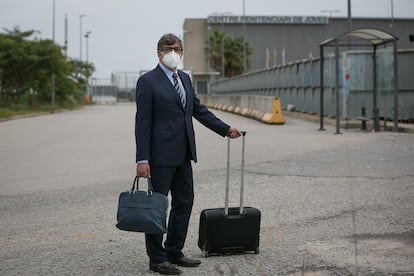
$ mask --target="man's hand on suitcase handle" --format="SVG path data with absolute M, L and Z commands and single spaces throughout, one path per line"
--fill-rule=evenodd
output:
M 238 129 L 234 128 L 231 127 L 228 132 L 228 137 L 232 138 L 232 139 L 240 137 L 241 135 L 245 135 L 247 133 L 244 131 L 239 131 Z

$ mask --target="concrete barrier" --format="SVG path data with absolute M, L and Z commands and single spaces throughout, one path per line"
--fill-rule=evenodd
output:
M 92 97 L 92 103 L 97 104 L 116 104 L 117 102 L 117 98 L 114 96 L 105 96 L 95 95 L 93 96 Z
M 198 97 L 203 104 L 208 107 L 211 108 L 225 111 L 256 119 L 265 123 L 274 124 L 284 124 L 285 120 L 282 112 L 280 98 L 278 97 L 248 95 L 247 95 L 198 95 Z

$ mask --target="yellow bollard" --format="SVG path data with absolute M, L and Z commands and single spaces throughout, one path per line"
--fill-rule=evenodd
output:
M 90 95 L 86 95 L 84 99 L 84 100 L 86 104 L 90 104 L 91 100 Z
M 262 117 L 262 121 L 266 123 L 275 124 L 284 124 L 285 122 L 284 116 L 283 116 L 282 112 L 280 99 L 279 97 L 275 97 L 272 102 L 272 112 L 271 114 L 267 113 Z

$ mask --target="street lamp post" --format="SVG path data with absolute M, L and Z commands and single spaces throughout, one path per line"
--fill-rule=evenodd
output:
M 89 37 L 92 32 L 90 31 L 88 31 L 84 36 L 86 39 L 86 61 L 87 67 L 89 64 Z M 86 91 L 87 97 L 90 97 L 89 84 L 89 70 L 87 70 L 86 73 L 87 80 L 86 83 Z M 89 99 L 88 100 L 89 102 Z
M 221 27 L 221 33 L 220 46 L 221 72 L 221 77 L 224 78 L 225 74 L 225 66 L 224 47 L 224 37 L 225 39 L 224 30 L 224 25 L 225 17 L 232 14 L 231 12 L 226 12 L 222 13 L 218 12 L 216 12 L 212 14 L 220 17 Z
M 224 73 L 224 68 L 225 70 L 224 63 L 224 38 L 223 21 L 223 17 L 222 15 L 221 24 L 221 40 L 220 44 L 221 58 L 221 77 L 223 78 L 225 74 Z
M 53 0 L 53 10 L 52 25 L 52 39 L 54 43 L 55 40 L 55 0 Z
M 85 14 L 81 14 L 79 17 L 79 21 L 80 35 L 80 56 L 79 60 L 82 61 L 82 18 L 86 16 Z
M 64 49 L 65 55 L 67 58 L 68 44 L 68 18 L 67 14 L 65 14 L 64 29 Z
M 83 36 L 86 38 L 86 63 L 88 63 L 89 59 L 89 43 L 88 41 L 89 35 L 93 32 L 89 31 Z
M 243 0 L 243 32 L 243 73 L 247 72 L 246 71 L 246 52 L 245 29 L 245 0 Z
M 348 31 L 349 33 L 352 29 L 352 15 L 351 0 L 348 0 Z
M 51 84 L 52 88 L 51 95 L 51 102 L 52 108 L 55 104 L 55 72 L 53 71 L 51 79 Z M 52 28 L 52 39 L 54 45 L 55 39 L 55 0 L 53 0 L 53 5 Z
M 220 43 L 221 61 L 221 77 L 224 78 L 225 74 L 225 65 L 224 48 L 224 39 L 225 37 L 224 32 L 224 28 L 223 23 L 224 25 L 225 16 L 229 15 L 232 13 L 230 12 L 226 12 L 224 13 L 217 13 L 221 18 L 221 39 Z
M 351 0 L 348 0 L 348 31 L 349 33 L 352 29 L 352 15 Z M 348 37 L 348 51 L 351 47 L 351 37 Z

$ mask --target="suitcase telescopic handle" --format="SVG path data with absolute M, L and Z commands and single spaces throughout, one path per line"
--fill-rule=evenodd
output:
M 244 193 L 244 174 L 245 156 L 245 139 L 246 131 L 242 131 L 242 149 L 241 168 L 241 179 L 240 198 L 240 216 L 243 212 L 244 202 L 243 203 Z
M 242 135 L 242 148 L 241 169 L 241 173 L 240 202 L 240 206 L 239 213 L 240 215 L 243 213 L 243 209 L 244 183 L 244 174 L 245 152 L 245 139 L 246 131 L 241 131 Z M 226 216 L 228 215 L 229 203 L 229 193 L 230 161 L 230 137 L 228 137 L 227 142 L 227 158 L 226 179 L 225 200 L 225 207 L 224 211 Z

